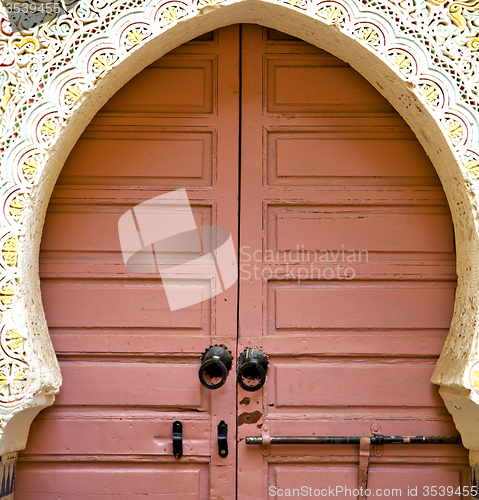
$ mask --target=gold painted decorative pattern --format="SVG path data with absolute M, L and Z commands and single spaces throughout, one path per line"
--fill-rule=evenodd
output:
M 3 286 L 0 290 L 0 301 L 4 306 L 10 304 L 10 303 L 13 299 L 15 295 L 15 291 L 14 289 L 7 286 Z
M 19 199 L 15 198 L 10 202 L 10 207 L 9 212 L 13 217 L 17 217 L 20 216 L 23 210 L 23 201 Z
M 429 85 L 426 85 L 423 90 L 421 95 L 422 95 L 425 100 L 429 102 L 433 102 L 438 98 L 439 94 L 438 90 L 433 86 Z
M 163 16 L 165 20 L 169 23 L 172 23 L 178 20 L 178 9 L 175 7 L 167 7 L 163 12 Z
M 12 237 L 7 239 L 3 246 L 2 251 L 3 260 L 4 259 L 8 266 L 13 267 L 17 266 L 18 244 L 18 237 Z
M 362 29 L 361 34 L 361 39 L 364 41 L 369 44 L 375 44 L 379 39 L 379 37 L 378 32 L 371 27 L 367 27 Z
M 95 60 L 93 64 L 96 69 L 102 72 L 107 70 L 110 66 L 111 62 L 109 58 L 108 57 L 104 55 L 99 55 Z
M 134 28 L 136 29 L 131 30 L 127 36 L 127 39 L 134 45 L 140 45 L 144 38 L 144 35 L 141 29 Z
M 80 98 L 81 94 L 81 90 L 76 85 L 72 85 L 67 88 L 67 89 L 65 93 L 65 99 L 68 101 L 74 102 L 78 100 Z
M 44 134 L 48 136 L 54 136 L 56 135 L 57 129 L 56 124 L 52 121 L 50 120 L 45 122 L 41 129 L 42 134 Z
M 459 137 L 462 135 L 463 131 L 461 124 L 455 121 L 451 121 L 447 126 L 446 129 L 450 137 L 455 138 Z

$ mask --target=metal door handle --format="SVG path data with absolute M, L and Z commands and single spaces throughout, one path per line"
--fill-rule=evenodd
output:
M 223 419 L 218 425 L 218 452 L 220 457 L 225 458 L 227 457 L 228 453 L 227 430 L 228 426 Z
M 173 424 L 173 454 L 178 460 L 183 454 L 182 431 L 182 425 L 181 421 L 174 421 Z
M 250 392 L 258 391 L 264 385 L 268 369 L 268 357 L 260 348 L 254 347 L 256 348 L 245 348 L 238 358 L 237 381 L 243 390 Z
M 202 363 L 199 370 L 199 379 L 203 386 L 209 389 L 217 389 L 223 386 L 225 383 L 232 366 L 233 358 L 231 353 L 225 345 L 218 345 L 216 344 L 206 349 L 201 359 Z M 219 382 L 215 383 L 207 381 L 210 380 L 220 378 Z

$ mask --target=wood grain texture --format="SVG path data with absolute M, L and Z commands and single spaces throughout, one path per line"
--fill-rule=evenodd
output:
M 453 423 L 430 377 L 452 319 L 456 281 L 453 227 L 449 209 L 434 168 L 409 128 L 379 93 L 343 62 L 296 39 L 254 26 L 243 27 L 242 175 L 240 240 L 243 248 L 241 261 L 239 347 L 260 345 L 269 355 L 269 372 L 262 394 L 252 393 L 250 408 L 261 411 L 270 436 L 371 435 L 371 423 L 376 423 L 385 435 L 456 435 Z M 271 454 L 263 458 L 258 447 L 242 445 L 242 438 L 261 433 L 252 426 L 239 426 L 238 500 L 254 499 L 258 484 L 282 488 L 293 497 L 293 488 L 337 486 L 358 487 L 358 449 L 354 446 L 271 446 Z M 371 456 L 370 485 L 375 488 L 412 487 L 433 484 L 455 487 L 468 484 L 467 451 L 461 446 L 385 446 L 382 457 Z M 251 395 L 239 389 L 239 398 Z
M 40 260 L 43 299 L 47 321 L 62 370 L 63 386 L 54 406 L 41 414 L 34 422 L 27 449 L 22 453 L 18 470 L 16 498 L 20 500 L 85 499 L 189 499 L 226 498 L 235 479 L 235 443 L 230 443 L 230 457 L 221 459 L 213 446 L 219 416 L 235 429 L 235 377 L 229 379 L 219 400 L 200 384 L 198 376 L 201 355 L 210 344 L 225 343 L 234 351 L 236 340 L 236 287 L 230 288 L 221 299 L 221 308 L 212 300 L 171 312 L 159 275 L 128 272 L 123 262 L 118 233 L 118 219 L 128 210 L 146 200 L 177 188 L 186 188 L 197 225 L 226 225 L 237 241 L 239 27 L 234 25 L 184 45 L 145 69 L 114 96 L 92 120 L 68 158 L 53 193 L 45 225 Z M 184 444 L 181 462 L 172 455 L 172 426 L 175 419 L 183 422 Z M 203 282 L 186 278 L 177 285 L 185 293 L 201 289 Z

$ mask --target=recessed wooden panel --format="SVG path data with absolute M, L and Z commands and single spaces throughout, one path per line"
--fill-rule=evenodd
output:
M 80 354 L 84 356 L 88 353 L 121 354 L 149 355 L 154 354 L 163 356 L 167 355 L 183 357 L 187 354 L 192 354 L 198 358 L 209 344 L 207 335 L 199 335 L 197 331 L 181 332 L 181 342 L 173 342 L 178 338 L 179 332 L 177 328 L 158 328 L 154 327 L 146 328 L 134 328 L 130 327 L 116 328 L 90 328 L 86 330 L 80 327 L 60 328 L 50 327 L 49 331 L 56 353 L 60 355 Z
M 468 498 L 468 495 L 451 494 L 451 491 L 457 494 L 457 489 L 463 486 L 469 486 L 463 470 L 457 466 L 452 466 L 430 465 L 426 468 L 419 465 L 414 468 L 410 467 L 398 467 L 373 464 L 369 470 L 368 487 L 375 491 L 381 489 L 382 491 L 395 489 L 397 491 L 401 491 L 402 497 L 411 498 L 427 498 L 434 495 L 434 488 L 439 496 L 453 498 Z
M 61 173 L 58 184 L 103 184 L 107 183 L 126 184 L 141 180 L 151 185 L 168 185 L 181 183 L 182 187 L 189 185 L 211 185 L 214 153 L 213 132 L 170 132 L 134 129 L 130 131 L 111 132 L 87 130 L 73 149 Z
M 118 233 L 118 220 L 124 211 L 123 207 L 118 209 L 113 213 L 108 213 L 105 207 L 97 207 L 94 213 L 85 213 L 84 209 L 80 213 L 58 212 L 52 211 L 48 214 L 42 241 L 42 246 L 45 251 L 53 250 L 57 252 L 64 250 L 87 252 L 88 251 L 121 251 Z
M 309 257 L 318 262 L 321 257 L 321 250 L 341 250 L 337 262 L 348 264 L 348 252 L 357 257 L 351 262 L 356 262 L 360 251 L 366 251 L 362 257 L 367 261 L 367 252 L 454 252 L 454 236 L 451 218 L 445 206 L 444 213 L 436 213 L 440 210 L 403 209 L 401 214 L 397 207 L 386 208 L 370 207 L 366 209 L 359 207 L 338 210 L 331 207 L 302 207 L 294 206 L 288 208 L 270 207 L 268 221 L 271 225 L 269 246 L 281 251 L 304 250 L 316 250 L 316 254 L 309 252 Z M 416 235 L 411 239 L 411 231 Z M 272 239 L 276 233 L 276 242 Z
M 283 41 L 292 42 L 299 42 L 307 46 L 308 44 L 302 40 L 298 38 L 276 30 L 271 28 L 265 28 L 266 35 L 266 39 L 269 41 L 273 41 L 274 42 L 278 41 L 285 42 Z
M 344 283 L 340 284 L 323 282 L 317 285 L 299 285 L 278 287 L 270 286 L 270 293 L 275 293 L 275 313 L 277 329 L 286 329 L 369 328 L 393 329 L 402 328 L 450 328 L 454 301 L 454 283 L 427 286 L 426 284 L 407 285 L 396 283 L 372 284 Z M 274 313 L 270 309 L 269 314 Z
M 466 495 L 454 495 L 458 487 L 465 486 L 465 467 L 443 464 L 428 464 L 427 468 L 423 464 L 411 465 L 387 465 L 374 463 L 375 458 L 369 466 L 368 482 L 367 486 L 371 491 L 371 498 L 427 498 L 431 496 L 439 496 L 439 488 L 444 493 L 443 497 L 453 497 L 458 499 L 467 498 Z M 358 486 L 358 473 L 357 468 L 348 463 L 320 463 L 316 464 L 299 465 L 293 464 L 270 465 L 270 486 L 276 487 L 276 494 L 286 497 L 331 498 L 355 498 L 352 493 Z M 437 495 L 431 495 L 431 486 L 436 488 Z
M 268 133 L 268 155 L 267 163 L 269 184 L 302 185 L 315 185 L 323 183 L 329 178 L 337 179 L 343 177 L 365 179 L 384 178 L 384 184 L 396 178 L 414 177 L 415 183 L 420 183 L 427 179 L 432 185 L 437 182 L 434 168 L 417 140 L 390 138 L 386 137 L 380 138 L 370 138 L 377 133 L 370 133 L 368 140 L 352 130 L 338 130 L 334 132 L 295 132 Z
M 209 309 L 208 302 L 193 305 L 177 311 L 170 311 L 165 293 L 159 274 L 156 279 L 132 280 L 93 280 L 44 279 L 42 283 L 42 297 L 46 305 L 46 317 L 49 325 L 55 327 L 135 327 L 168 328 L 205 330 L 205 334 L 209 333 L 208 328 L 209 323 L 207 313 Z M 189 283 L 181 282 L 184 286 L 184 293 L 201 293 L 202 284 L 198 282 Z
M 434 361 L 392 362 L 376 360 L 357 359 L 353 361 L 343 360 L 335 361 L 331 360 L 312 363 L 306 361 L 288 364 L 279 363 L 275 364 L 276 372 L 276 406 L 283 407 L 370 406 L 399 406 L 432 406 L 439 407 L 444 405 L 436 387 L 430 381 L 434 367 Z M 367 388 L 367 396 L 364 389 Z
M 394 112 L 394 108 L 360 75 L 340 60 L 329 56 L 322 61 L 320 57 L 310 57 L 305 56 L 297 60 L 293 58 L 275 59 L 267 58 L 267 111 L 271 113 L 321 113 Z
M 96 453 L 113 456 L 118 455 L 153 455 L 164 456 L 173 454 L 171 434 L 173 421 L 179 417 L 178 413 L 173 415 L 163 412 L 142 410 L 141 414 L 110 413 L 103 407 L 100 411 L 80 412 L 73 412 L 71 407 L 61 410 L 42 412 L 41 416 L 32 425 L 32 436 L 24 453 L 24 457 L 38 454 L 57 455 L 88 455 Z M 193 455 L 206 457 L 210 455 L 209 422 L 205 420 L 201 422 L 196 419 L 190 419 L 184 413 L 180 417 L 188 428 L 189 439 L 183 442 L 184 457 Z M 66 440 L 64 436 L 76 436 L 76 439 Z M 156 406 L 163 402 L 159 401 Z
M 197 363 L 167 363 L 156 360 L 147 360 L 143 362 L 131 361 L 125 359 L 121 361 L 60 361 L 63 378 L 63 389 L 56 399 L 56 405 L 81 405 L 105 406 L 109 405 L 171 407 L 198 408 L 201 404 L 201 384 L 198 378 L 198 368 Z
M 165 57 L 155 62 L 135 77 L 114 95 L 100 111 L 109 113 L 114 112 L 156 113 L 197 114 L 213 113 L 214 108 L 215 57 L 198 57 L 193 58 Z
M 204 467 L 198 466 L 191 467 L 181 466 L 173 469 L 160 465 L 151 466 L 145 465 L 127 465 L 122 467 L 118 465 L 90 465 L 73 463 L 71 464 L 29 465 L 28 469 L 24 470 L 25 465 L 19 464 L 19 472 L 23 480 L 17 482 L 15 494 L 16 500 L 30 499 L 41 500 L 52 500 L 57 498 L 63 500 L 126 500 L 147 498 L 153 500 L 204 500 L 208 498 L 208 485 L 207 472 Z
M 201 42 L 215 42 L 216 40 L 217 34 L 217 30 L 215 31 L 211 31 L 195 38 L 186 44 L 184 45 L 194 44 L 192 43 Z
M 104 205 L 100 204 L 85 206 L 64 203 L 51 207 L 46 219 L 44 232 L 42 240 L 42 248 L 45 257 L 51 251 L 58 253 L 66 251 L 83 253 L 85 259 L 91 258 L 87 254 L 98 252 L 121 252 L 118 230 L 118 222 L 121 216 L 131 208 L 131 204 L 127 206 Z M 191 206 L 197 225 L 207 225 L 211 224 L 212 207 L 199 207 Z
M 270 482 L 269 486 L 276 488 L 276 496 L 298 498 L 305 497 L 316 498 L 330 498 L 336 495 L 330 495 L 328 489 L 332 486 L 334 494 L 336 486 L 341 486 L 353 489 L 358 487 L 358 473 L 357 466 L 350 464 L 319 464 L 315 466 L 311 464 L 305 464 L 299 467 L 294 464 L 270 464 Z M 346 498 L 340 494 L 338 498 Z M 311 495 L 309 488 L 312 488 Z M 325 490 L 322 495 L 321 490 Z M 317 488 L 316 496 L 314 493 Z
M 271 356 L 277 355 L 281 356 L 283 352 L 287 352 L 291 355 L 299 356 L 303 355 L 312 356 L 346 356 L 350 355 L 365 356 L 403 356 L 438 357 L 442 349 L 449 329 L 422 330 L 418 329 L 386 331 L 382 330 L 379 335 L 376 329 L 366 330 L 362 329 L 356 330 L 330 330 L 319 335 L 315 331 L 299 330 L 286 332 L 280 329 L 276 330 L 274 326 L 274 318 L 268 318 L 268 336 L 262 339 L 263 350 Z M 282 349 L 278 345 L 278 336 L 280 336 Z

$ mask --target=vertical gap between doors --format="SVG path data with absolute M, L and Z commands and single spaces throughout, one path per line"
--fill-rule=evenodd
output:
M 238 67 L 239 75 L 239 83 L 238 108 L 239 112 L 238 117 L 239 121 L 238 146 L 238 240 L 238 247 L 237 252 L 238 258 L 237 301 L 237 325 L 236 348 L 236 355 L 239 356 L 239 342 L 240 286 L 240 273 L 241 265 L 240 260 L 241 254 L 240 250 L 241 246 L 241 185 L 242 135 L 242 23 L 239 26 L 239 44 L 238 48 L 239 52 L 239 63 Z M 236 444 L 235 448 L 236 454 L 235 483 L 235 497 L 237 500 L 238 494 L 237 486 L 238 484 L 238 426 L 235 424 L 235 436 Z M 235 422 L 237 417 L 239 409 L 238 406 L 238 384 L 236 384 L 236 409 Z

